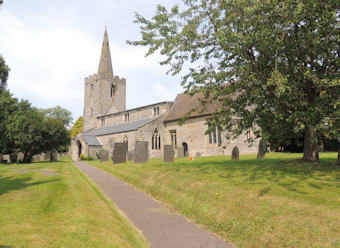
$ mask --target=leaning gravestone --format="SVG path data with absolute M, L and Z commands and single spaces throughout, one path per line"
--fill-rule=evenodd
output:
M 148 142 L 144 141 L 136 141 L 135 145 L 134 156 L 134 163 L 145 163 L 147 162 L 149 157 L 148 150 Z
M 24 153 L 20 152 L 17 154 L 17 160 L 18 162 L 22 162 L 24 159 Z
M 164 145 L 164 162 L 166 163 L 170 163 L 174 162 L 174 157 L 175 153 L 172 145 Z
M 184 152 L 183 147 L 177 147 L 177 158 L 184 158 Z
M 232 151 L 232 160 L 239 160 L 239 150 L 237 146 L 235 146 Z
M 258 150 L 257 159 L 263 159 L 265 157 L 266 151 L 266 145 L 264 141 L 262 140 L 260 140 L 259 146 Z
M 127 159 L 128 161 L 132 161 L 134 158 L 134 152 L 132 151 L 128 151 L 127 154 Z
M 109 160 L 109 152 L 110 151 L 102 150 L 100 156 L 100 162 L 110 161 Z
M 126 143 L 114 143 L 114 148 L 112 156 L 113 163 L 125 163 L 126 161 L 126 155 L 128 147 L 128 144 Z

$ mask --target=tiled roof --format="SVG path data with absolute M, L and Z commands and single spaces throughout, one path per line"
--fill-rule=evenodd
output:
M 159 117 L 154 117 L 148 119 L 132 122 L 128 122 L 123 124 L 112 126 L 105 127 L 101 128 L 92 129 L 82 134 L 85 136 L 99 136 L 117 133 L 132 131 L 134 131 L 141 127 Z
M 164 121 L 166 122 L 169 121 L 173 121 L 182 119 L 184 117 L 195 117 L 212 114 L 216 112 L 217 108 L 218 108 L 216 103 L 206 103 L 204 107 L 202 105 L 201 100 L 204 100 L 204 97 L 202 93 L 198 93 L 193 96 L 191 96 L 183 93 L 177 95 L 173 105 L 169 112 L 166 116 Z
M 96 136 L 84 135 L 83 136 L 85 139 L 86 143 L 90 146 L 102 146 L 102 145 Z

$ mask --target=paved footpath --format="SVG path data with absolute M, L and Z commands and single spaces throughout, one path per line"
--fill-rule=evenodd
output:
M 217 236 L 190 222 L 183 217 L 170 211 L 162 206 L 150 197 L 134 188 L 126 183 L 118 179 L 114 176 L 103 171 L 84 162 L 75 162 L 75 165 L 89 177 L 115 204 L 142 233 L 149 244 L 151 248 L 230 248 L 234 247 L 219 239 Z

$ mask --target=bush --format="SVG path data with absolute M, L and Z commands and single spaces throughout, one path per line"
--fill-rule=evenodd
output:
M 98 159 L 100 159 L 102 154 L 105 150 L 104 148 L 100 148 L 96 153 L 97 160 Z
M 91 156 L 88 156 L 83 159 L 85 160 L 93 160 L 95 159 Z
M 84 160 L 85 159 L 85 155 L 83 154 L 80 155 L 80 160 Z

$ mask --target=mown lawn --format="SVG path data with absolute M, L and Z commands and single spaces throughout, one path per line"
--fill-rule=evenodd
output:
M 0 165 L 0 247 L 129 247 L 148 247 L 145 241 L 132 225 L 120 214 L 116 208 L 90 181 L 87 177 L 83 174 L 70 162 L 44 162 L 40 163 L 9 165 Z
M 310 164 L 299 161 L 301 154 L 268 153 L 265 160 L 256 160 L 256 155 L 241 156 L 241 161 L 231 161 L 229 157 L 203 157 L 190 161 L 186 159 L 178 159 L 172 164 L 165 164 L 159 159 L 152 160 L 147 164 L 134 164 L 130 162 L 113 166 L 111 162 L 101 163 L 97 160 L 90 163 L 111 173 L 149 194 L 169 207 L 216 233 L 225 240 L 240 248 L 251 247 L 340 247 L 340 167 L 336 165 L 336 153 L 320 153 L 321 160 L 320 164 Z

